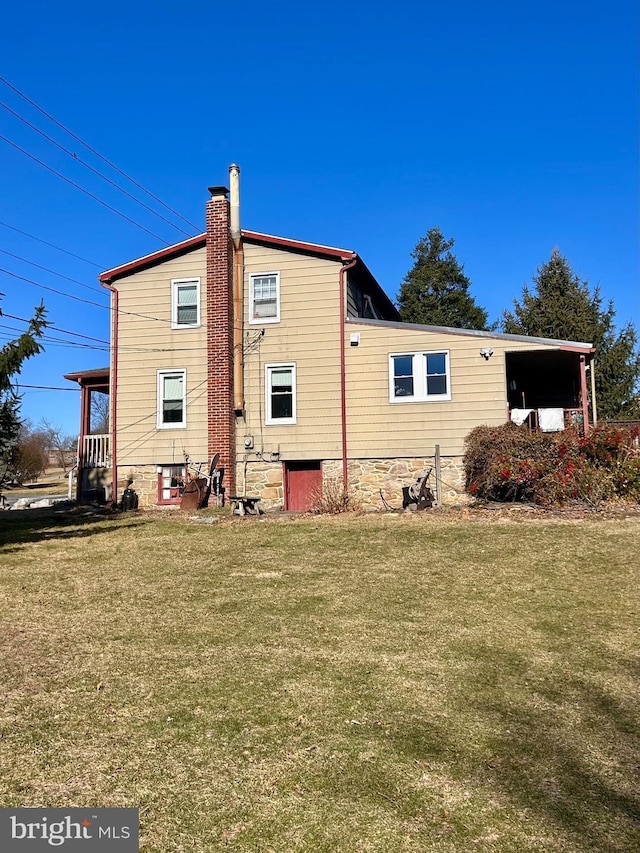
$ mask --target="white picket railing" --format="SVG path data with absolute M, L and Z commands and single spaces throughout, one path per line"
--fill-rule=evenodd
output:
M 111 463 L 109 443 L 109 435 L 106 434 L 84 435 L 82 453 L 82 467 L 89 468 L 111 467 Z

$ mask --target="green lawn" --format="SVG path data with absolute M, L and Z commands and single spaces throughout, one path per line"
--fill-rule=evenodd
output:
M 0 515 L 0 804 L 6 806 L 139 806 L 142 851 L 311 851 L 502 851 L 635 851 L 640 842 L 634 769 L 638 760 L 637 695 L 637 516 L 592 514 L 580 519 L 521 511 L 439 513 L 366 517 L 235 519 L 202 526 L 181 515 L 59 516 L 37 512 Z

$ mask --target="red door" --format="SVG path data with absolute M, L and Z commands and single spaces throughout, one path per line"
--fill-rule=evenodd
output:
M 286 498 L 285 509 L 290 510 L 305 511 L 312 508 L 315 500 L 320 493 L 322 481 L 321 461 L 297 461 L 285 463 Z

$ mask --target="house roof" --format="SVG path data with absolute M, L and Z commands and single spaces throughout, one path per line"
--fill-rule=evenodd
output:
M 389 313 L 397 316 L 397 310 L 364 262 L 354 250 L 307 242 L 243 229 L 241 233 L 245 243 L 270 247 L 345 263 L 355 260 L 354 272 L 369 292 L 374 293 Z M 206 234 L 201 234 L 186 240 L 106 271 L 98 277 L 102 284 L 108 286 L 119 279 L 178 257 L 194 250 L 202 248 L 206 245 Z
M 486 331 L 466 329 L 391 321 L 376 320 L 364 318 L 348 318 L 347 323 L 361 324 L 406 330 L 441 333 L 462 336 L 496 339 L 517 342 L 538 343 L 548 346 L 554 346 L 559 349 L 592 353 L 596 349 L 589 343 L 522 335 L 502 333 L 495 331 Z
M 80 385 L 85 384 L 89 384 L 92 380 L 105 381 L 109 380 L 110 367 L 104 367 L 102 368 L 98 368 L 66 374 L 65 373 L 64 378 L 69 380 L 78 382 Z
M 203 248 L 206 244 L 206 234 L 203 233 L 127 263 L 108 270 L 99 275 L 99 281 L 104 284 L 109 284 L 118 279 L 177 257 L 199 248 Z M 281 237 L 243 229 L 241 233 L 244 241 L 248 243 L 263 245 L 286 249 L 304 254 L 344 261 L 348 261 L 359 257 L 356 252 L 352 250 L 318 244 Z

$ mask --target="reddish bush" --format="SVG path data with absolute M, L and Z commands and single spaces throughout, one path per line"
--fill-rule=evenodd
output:
M 530 501 L 546 506 L 559 505 L 574 501 L 595 504 L 614 497 L 640 499 L 640 463 L 637 428 L 610 427 L 606 425 L 594 429 L 587 438 L 581 438 L 572 430 L 551 434 L 530 431 L 509 423 L 498 427 L 479 426 L 467 436 L 464 460 L 467 492 L 480 499 L 504 501 Z

